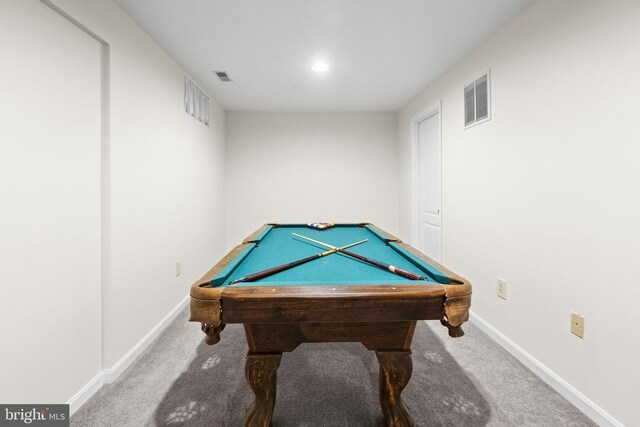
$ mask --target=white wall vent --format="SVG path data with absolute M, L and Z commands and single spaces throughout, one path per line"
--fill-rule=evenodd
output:
M 491 119 L 490 96 L 490 71 L 487 72 L 464 87 L 465 127 L 467 128 Z
M 184 107 L 186 112 L 201 122 L 207 125 L 209 124 L 209 97 L 204 94 L 195 84 L 185 77 L 185 88 Z

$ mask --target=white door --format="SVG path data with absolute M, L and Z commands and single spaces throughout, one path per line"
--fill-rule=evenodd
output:
M 441 262 L 441 154 L 439 119 L 438 113 L 419 123 L 418 159 L 419 199 L 419 248 L 422 252 L 436 261 Z

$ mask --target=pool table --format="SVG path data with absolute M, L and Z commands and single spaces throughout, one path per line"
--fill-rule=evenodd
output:
M 413 421 L 400 395 L 412 375 L 411 344 L 417 320 L 439 319 L 452 337 L 463 336 L 462 323 L 468 320 L 471 297 L 471 286 L 468 282 L 386 232 L 371 224 L 340 224 L 321 230 L 298 224 L 267 224 L 246 238 L 191 287 L 190 320 L 201 323 L 207 344 L 216 344 L 226 323 L 243 323 L 249 349 L 245 367 L 246 380 L 256 396 L 244 416 L 244 426 L 269 426 L 275 405 L 276 387 L 276 374 L 283 352 L 290 352 L 302 343 L 327 342 L 359 342 L 375 353 L 380 365 L 379 395 L 385 426 L 413 426 Z M 253 282 L 229 283 L 241 277 L 327 251 L 326 247 L 295 236 L 293 232 L 337 247 L 364 240 L 368 241 L 348 249 L 352 252 L 421 275 L 421 280 L 412 280 L 339 252 L 333 253 Z

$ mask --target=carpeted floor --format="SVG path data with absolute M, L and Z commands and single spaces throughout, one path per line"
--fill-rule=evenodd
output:
M 243 414 L 253 395 L 244 378 L 244 364 L 247 348 L 242 325 L 227 325 L 217 346 L 207 346 L 197 324 L 187 322 L 188 313 L 186 309 L 117 381 L 104 387 L 71 417 L 71 426 L 199 426 L 222 427 L 241 426 Z M 465 337 L 449 339 L 444 328 L 437 322 L 419 322 L 413 341 L 413 375 L 403 395 L 417 426 L 595 426 L 588 418 L 470 323 L 465 324 Z M 273 420 L 274 427 L 379 427 L 382 423 L 378 399 L 378 363 L 373 352 L 368 352 L 360 343 L 342 344 L 304 344 L 293 352 L 284 354 L 278 373 L 277 399 Z

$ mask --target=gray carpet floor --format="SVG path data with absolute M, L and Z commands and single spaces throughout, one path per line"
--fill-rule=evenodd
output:
M 242 325 L 227 325 L 217 346 L 206 346 L 198 324 L 187 322 L 188 313 L 186 309 L 117 381 L 102 388 L 71 417 L 71 426 L 199 426 L 222 427 L 241 426 L 243 414 L 253 395 L 244 378 L 244 364 L 247 348 Z M 413 341 L 413 375 L 403 395 L 417 426 L 594 426 L 594 423 L 473 325 L 465 323 L 466 336 L 456 339 L 449 338 L 444 327 L 437 322 L 419 322 Z M 278 373 L 277 399 L 273 420 L 274 427 L 379 427 L 382 423 L 378 399 L 378 363 L 373 353 L 356 343 L 304 344 L 293 352 L 284 354 Z

